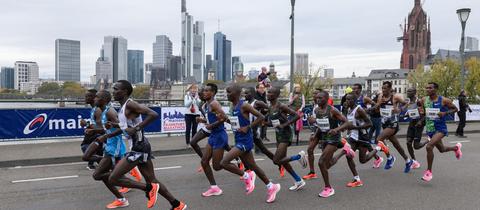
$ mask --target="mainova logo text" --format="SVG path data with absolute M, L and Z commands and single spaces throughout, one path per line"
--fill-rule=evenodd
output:
M 79 129 L 83 127 L 80 124 L 82 117 L 81 115 L 78 115 L 76 119 L 49 119 L 48 122 L 48 130 L 62 130 L 66 129 L 68 130 Z M 24 134 L 27 135 L 32 133 L 43 126 L 47 123 L 47 114 L 43 113 L 38 115 L 33 119 L 33 120 L 28 123 L 24 129 Z M 89 119 L 86 120 L 89 121 Z

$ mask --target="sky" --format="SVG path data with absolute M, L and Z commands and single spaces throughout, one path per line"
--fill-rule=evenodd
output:
M 81 81 L 88 81 L 90 76 L 95 74 L 95 62 L 98 57 L 104 36 L 110 35 L 121 36 L 128 39 L 128 49 L 145 50 L 145 63 L 152 62 L 152 45 L 156 35 L 168 35 L 172 41 L 174 54 L 180 53 L 181 21 L 181 0 L 1 0 L 0 5 L 0 66 L 13 66 L 15 61 L 20 60 L 35 61 L 40 66 L 40 78 L 55 78 L 55 39 L 62 38 L 81 41 Z M 295 10 L 295 52 L 309 54 L 309 61 L 318 67 L 335 68 L 335 77 L 346 77 L 355 72 L 357 76 L 367 76 L 371 69 L 388 68 L 399 68 L 402 44 L 396 41 L 396 37 L 401 36 L 400 26 L 413 7 L 415 0 L 297 0 Z M 187 11 L 194 16 L 195 21 L 204 21 L 206 38 L 206 54 L 213 54 L 213 34 L 218 31 L 222 31 L 232 43 L 232 56 L 241 56 L 245 66 L 245 73 L 252 68 L 258 69 L 273 62 L 281 77 L 287 77 L 289 70 L 290 40 L 290 17 L 291 8 L 289 0 L 187 0 Z M 461 29 L 456 10 L 465 7 L 473 8 L 467 24 L 466 35 L 480 38 L 480 23 L 480 0 L 424 0 L 424 9 L 431 20 L 432 42 L 432 51 L 436 52 L 439 48 L 457 50 L 459 45 Z

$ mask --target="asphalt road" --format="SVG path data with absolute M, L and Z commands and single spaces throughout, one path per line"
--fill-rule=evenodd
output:
M 426 154 L 424 149 L 417 151 L 417 157 L 423 167 L 408 174 L 403 173 L 404 160 L 398 159 L 393 169 L 387 171 L 382 169 L 371 169 L 371 162 L 364 165 L 356 164 L 364 183 L 363 187 L 352 189 L 345 187 L 346 183 L 351 180 L 352 176 L 348 169 L 345 159 L 340 160 L 330 171 L 331 182 L 336 191 L 335 195 L 327 199 L 317 197 L 323 186 L 322 178 L 307 181 L 307 185 L 303 190 L 296 192 L 287 191 L 294 181 L 288 174 L 283 178 L 279 177 L 277 168 L 265 156 L 257 155 L 258 163 L 267 173 L 272 181 L 282 183 L 282 189 L 274 204 L 265 203 L 266 188 L 258 178 L 255 191 L 247 197 L 244 193 L 244 185 L 237 176 L 224 171 L 216 172 L 217 183 L 224 191 L 223 196 L 204 198 L 199 195 L 209 187 L 204 174 L 195 172 L 199 165 L 199 157 L 192 155 L 185 155 L 158 157 L 154 162 L 157 176 L 170 190 L 174 195 L 188 204 L 190 209 L 202 210 L 221 209 L 276 209 L 280 210 L 303 209 L 480 209 L 479 193 L 480 189 L 480 154 L 476 151 L 480 150 L 479 134 L 470 134 L 468 139 L 458 139 L 452 136 L 444 140 L 445 144 L 452 145 L 457 141 L 463 141 L 464 158 L 458 161 L 452 153 L 441 154 L 436 151 L 433 173 L 434 178 L 429 184 L 420 180 L 426 165 Z M 91 176 L 92 172 L 85 169 L 85 163 L 69 163 L 60 165 L 43 165 L 14 168 L 0 168 L 0 209 L 70 210 L 79 209 L 105 209 L 105 205 L 114 199 L 102 183 L 94 181 Z M 133 190 L 126 195 L 131 205 L 124 209 L 146 209 L 146 200 L 143 192 Z M 169 203 L 160 197 L 156 209 L 169 209 Z M 293 165 L 299 174 L 305 175 L 309 170 L 303 169 L 295 161 Z M 301 150 L 306 150 L 305 146 L 290 148 L 289 154 L 292 155 Z M 316 151 L 316 160 L 320 151 Z

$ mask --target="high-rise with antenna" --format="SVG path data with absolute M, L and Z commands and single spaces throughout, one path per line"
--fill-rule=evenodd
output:
M 181 25 L 181 51 L 182 81 L 190 77 L 194 77 L 197 82 L 203 82 L 205 77 L 205 42 L 204 23 L 200 21 L 194 22 L 193 16 L 188 13 L 186 5 L 186 0 L 182 0 L 181 3 L 182 22 Z

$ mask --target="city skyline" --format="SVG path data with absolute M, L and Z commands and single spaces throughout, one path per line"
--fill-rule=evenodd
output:
M 111 10 L 103 10 L 113 5 L 111 1 L 102 1 L 92 9 L 93 1 L 75 2 L 63 2 L 44 0 L 41 4 L 34 1 L 25 1 L 19 2 L 8 0 L 3 3 L 5 10 L 15 9 L 16 13 L 3 13 L 0 22 L 5 26 L 10 26 L 35 23 L 35 27 L 27 31 L 37 30 L 35 37 L 20 27 L 15 37 L 6 31 L 0 32 L 0 66 L 10 67 L 18 60 L 28 60 L 38 62 L 41 78 L 55 78 L 55 58 L 54 47 L 51 43 L 56 39 L 63 38 L 81 41 L 81 63 L 82 81 L 88 81 L 89 76 L 95 74 L 95 63 L 98 57 L 98 46 L 101 46 L 103 37 L 112 34 L 127 37 L 131 48 L 145 50 L 145 63 L 152 62 L 152 44 L 156 35 L 165 34 L 171 38 L 173 45 L 173 55 L 180 55 L 180 1 L 166 0 L 161 3 L 154 1 L 146 1 L 140 7 L 141 11 L 132 11 L 132 16 L 124 17 L 120 11 L 130 11 L 134 2 L 116 2 Z M 319 66 L 334 68 L 336 77 L 350 76 L 353 70 L 360 76 L 368 74 L 368 70 L 380 68 L 398 68 L 402 45 L 394 40 L 402 34 L 398 26 L 408 14 L 413 6 L 414 0 L 386 2 L 375 0 L 364 2 L 349 1 L 335 2 L 306 0 L 296 2 L 296 52 L 305 52 L 309 54 L 309 60 Z M 229 3 L 216 0 L 187 1 L 188 11 L 198 20 L 204 21 L 206 54 L 213 54 L 213 34 L 220 28 L 235 44 L 231 55 L 241 56 L 246 69 L 257 68 L 275 63 L 280 76 L 285 77 L 289 67 L 289 2 L 269 0 L 258 2 L 251 1 L 237 2 L 234 9 Z M 480 14 L 475 8 L 480 8 L 480 2 L 472 0 L 461 0 L 457 1 L 439 0 L 427 1 L 423 7 L 431 19 L 432 35 L 432 54 L 439 48 L 457 50 L 460 39 L 460 25 L 455 10 L 462 7 L 472 7 L 472 13 L 467 25 L 466 35 L 479 38 L 480 29 L 473 26 L 479 23 Z M 106 26 L 100 21 L 93 21 L 104 15 L 110 15 L 125 24 L 113 24 Z M 62 13 L 52 13 L 51 5 L 60 8 L 76 7 L 75 12 L 69 14 L 67 18 L 62 18 Z M 36 20 L 12 17 L 22 13 L 36 15 Z M 212 13 L 206 6 L 212 4 L 224 9 Z M 354 12 L 360 8 L 376 10 L 373 12 L 363 13 Z M 155 7 L 164 15 L 158 17 L 151 15 Z M 247 16 L 243 11 L 249 7 Z M 100 14 L 102 10 L 109 14 Z M 162 25 L 160 29 L 154 25 Z M 336 11 L 341 12 L 339 17 Z M 380 10 L 373 8 L 385 8 Z

